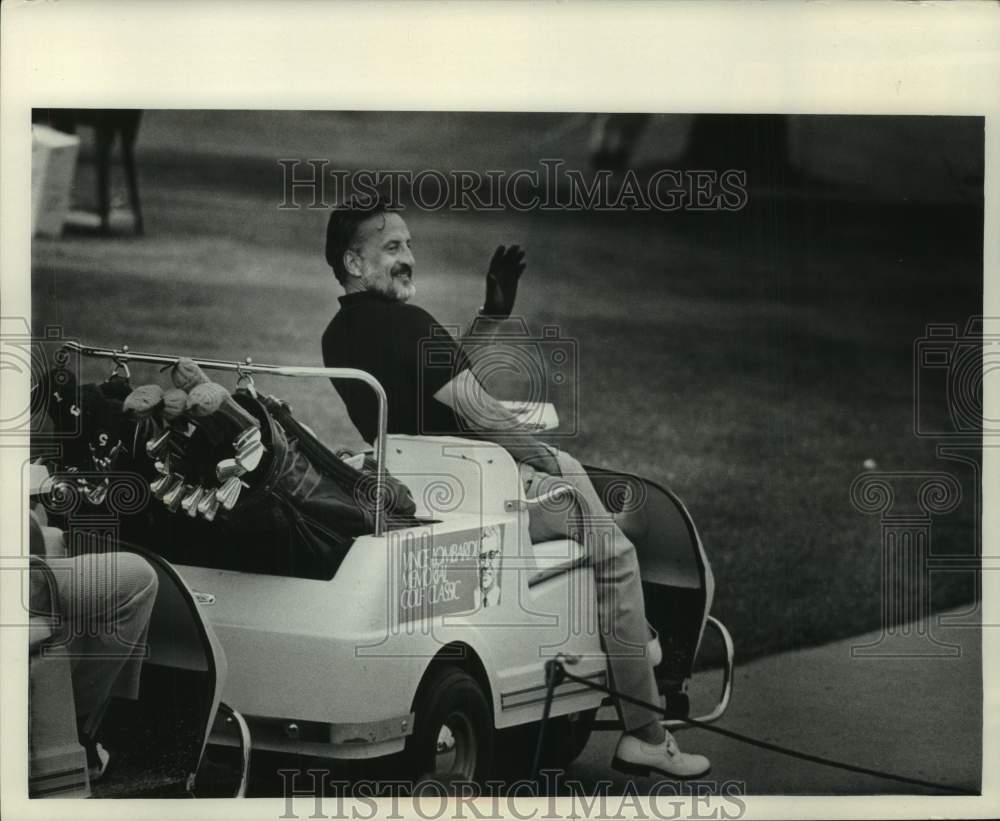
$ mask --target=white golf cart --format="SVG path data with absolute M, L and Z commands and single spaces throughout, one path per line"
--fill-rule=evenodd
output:
M 579 542 L 563 539 L 532 545 L 528 533 L 532 506 L 558 500 L 526 501 L 514 460 L 500 445 L 458 438 L 386 435 L 386 398 L 372 376 L 354 370 L 277 366 L 195 359 L 202 369 L 237 373 L 244 382 L 256 374 L 306 378 L 360 379 L 370 385 L 379 399 L 378 437 L 374 449 L 377 503 L 383 499 L 386 472 L 410 489 L 417 511 L 404 526 L 387 520 L 379 504 L 370 534 L 356 536 L 336 563 L 277 562 L 274 569 L 259 561 L 262 551 L 295 551 L 294 539 L 247 541 L 246 534 L 229 544 L 225 521 L 252 514 L 238 505 L 214 522 L 177 512 L 168 538 L 134 539 L 172 563 L 222 646 L 228 670 L 221 698 L 247 720 L 254 748 L 343 759 L 370 759 L 397 754 L 408 771 L 399 776 L 486 779 L 493 771 L 500 739 L 531 737 L 505 730 L 538 728 L 546 696 L 544 662 L 560 654 L 574 658 L 573 675 L 604 684 L 607 666 L 597 627 L 593 575 Z M 726 628 L 709 614 L 715 581 L 695 527 L 683 504 L 670 491 L 626 473 L 588 468 L 600 494 L 638 547 L 649 621 L 659 634 L 664 657 L 656 672 L 674 728 L 688 715 L 687 687 L 706 626 L 719 632 L 725 654 L 721 696 L 700 721 L 714 721 L 726 710 L 732 690 L 733 646 Z M 568 681 L 556 688 L 551 706 L 551 765 L 567 765 L 583 748 L 592 729 L 611 729 L 616 722 L 594 720 L 606 694 Z M 178 357 L 69 344 L 79 354 L 126 362 L 175 363 Z

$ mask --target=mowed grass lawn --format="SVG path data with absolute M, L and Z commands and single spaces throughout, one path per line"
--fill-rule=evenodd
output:
M 974 554 L 976 504 L 969 469 L 936 457 L 933 444 L 913 436 L 913 346 L 928 322 L 960 322 L 981 310 L 980 214 L 834 201 L 813 202 L 772 191 L 738 214 L 493 213 L 411 212 L 419 303 L 447 324 L 466 324 L 482 301 L 482 276 L 496 244 L 519 241 L 529 252 L 518 305 L 534 332 L 554 323 L 576 345 L 580 376 L 573 386 L 577 407 L 561 407 L 563 418 L 577 417 L 577 433 L 555 441 L 585 462 L 627 469 L 671 486 L 688 504 L 711 556 L 717 579 L 715 611 L 732 629 L 741 658 L 825 641 L 878 627 L 882 614 L 880 521 L 854 510 L 848 491 L 869 457 L 884 471 L 949 471 L 961 482 L 966 496 L 956 512 L 935 521 L 934 551 Z M 105 239 L 79 235 L 34 242 L 32 287 L 34 328 L 60 324 L 66 336 L 93 343 L 172 353 L 285 364 L 321 364 L 319 340 L 341 293 L 322 256 L 326 214 L 321 210 L 279 210 L 280 175 L 274 162 L 234 166 L 181 151 L 147 156 L 142 179 L 148 236 Z M 260 379 L 258 386 L 290 399 L 298 415 L 331 443 L 360 443 L 329 383 Z M 930 582 L 935 608 L 970 600 L 977 594 L 972 576 L 939 572 Z M 135 383 L 163 379 L 154 369 L 134 367 Z M 103 379 L 106 364 L 86 363 L 88 378 Z M 80 199 L 91 190 L 81 168 Z

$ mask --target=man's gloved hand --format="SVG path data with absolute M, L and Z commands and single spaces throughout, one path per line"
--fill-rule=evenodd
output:
M 491 260 L 486 280 L 486 299 L 480 311 L 480 315 L 504 320 L 509 317 L 514 305 L 519 278 L 525 269 L 524 253 L 517 244 L 507 249 L 502 244 L 496 250 Z

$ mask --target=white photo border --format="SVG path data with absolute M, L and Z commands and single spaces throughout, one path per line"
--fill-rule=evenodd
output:
M 295 0 L 281 2 L 68 0 L 13 0 L 2 4 L 0 142 L 0 301 L 3 316 L 30 317 L 30 116 L 32 107 L 539 111 L 744 112 L 977 115 L 986 117 L 984 314 L 1000 317 L 1000 5 L 991 3 L 793 2 L 349 2 L 325 4 Z M 277 819 L 284 811 L 283 800 L 203 801 L 28 802 L 22 795 L 26 779 L 26 649 L 20 631 L 2 631 L 2 797 L 4 818 L 50 818 L 55 808 L 78 819 L 232 816 Z M 1000 635 L 983 631 L 984 716 L 983 797 L 753 797 L 747 799 L 747 818 L 989 817 L 1000 814 L 998 722 Z M 21 538 L 25 506 L 18 490 L 27 448 L 6 447 L 0 448 L 0 519 L 4 543 Z M 27 405 L 27 380 L 1 375 L 0 413 Z M 1000 623 L 997 573 L 983 573 L 984 622 Z M 1000 461 L 985 447 L 983 500 L 1000 498 Z M 1000 532 L 1000 509 L 984 505 L 984 547 Z M 996 382 L 985 381 L 984 415 L 998 407 Z M 0 624 L 17 609 L 18 596 L 4 595 Z M 312 814 L 312 798 L 295 804 L 300 818 Z M 17 574 L 0 574 L 0 583 L 9 595 Z

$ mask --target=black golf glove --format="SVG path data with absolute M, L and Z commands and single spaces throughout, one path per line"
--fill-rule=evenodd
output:
M 525 269 L 524 258 L 525 254 L 518 245 L 513 245 L 506 249 L 502 244 L 496 250 L 491 260 L 486 280 L 486 298 L 483 306 L 480 310 L 480 315 L 498 319 L 507 319 L 513 309 L 519 279 Z

